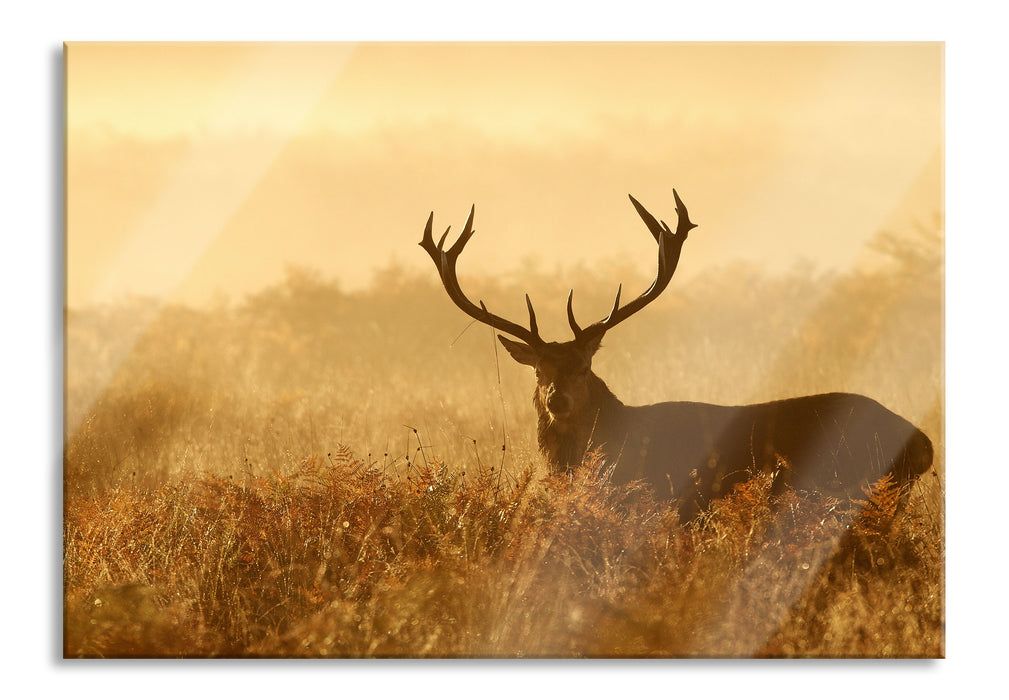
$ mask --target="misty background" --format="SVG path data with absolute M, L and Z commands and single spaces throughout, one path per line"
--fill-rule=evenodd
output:
M 700 227 L 679 273 L 687 279 L 742 260 L 775 274 L 797 266 L 834 269 L 875 264 L 866 243 L 882 229 L 909 233 L 914 222 L 942 216 L 942 45 L 937 43 L 567 44 L 69 44 L 67 50 L 67 297 L 70 308 L 136 294 L 196 304 L 241 296 L 282 280 L 287 265 L 315 268 L 347 289 L 360 289 L 391 261 L 413 271 L 426 269 L 427 259 L 415 246 L 429 211 L 438 225 L 460 227 L 471 204 L 476 204 L 478 236 L 470 243 L 460 273 L 487 274 L 621 259 L 638 275 L 627 284 L 647 284 L 655 258 L 625 195 L 632 193 L 660 219 L 674 218 L 670 190 L 676 186 Z

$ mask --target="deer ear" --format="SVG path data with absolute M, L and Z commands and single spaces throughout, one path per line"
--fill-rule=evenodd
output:
M 523 365 L 535 366 L 538 359 L 537 355 L 533 348 L 525 343 L 512 340 L 501 335 L 497 336 L 504 347 L 515 360 Z

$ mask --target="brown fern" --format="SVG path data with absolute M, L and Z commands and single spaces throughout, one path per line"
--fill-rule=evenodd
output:
M 861 487 L 866 496 L 866 500 L 856 499 L 856 503 L 861 507 L 858 524 L 865 534 L 883 536 L 890 532 L 897 514 L 902 493 L 902 489 L 893 475 L 888 473 L 881 477 L 871 484 Z

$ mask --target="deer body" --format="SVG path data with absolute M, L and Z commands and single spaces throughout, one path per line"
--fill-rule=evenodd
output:
M 591 362 L 605 332 L 658 297 L 670 281 L 688 233 L 694 226 L 674 189 L 679 221 L 675 232 L 655 219 L 631 196 L 632 203 L 657 242 L 659 250 L 658 273 L 650 289 L 624 306 L 620 304 L 620 289 L 608 317 L 583 329 L 575 322 L 570 292 L 566 312 L 576 339 L 560 343 L 543 341 L 539 335 L 535 315 L 528 295 L 529 329 L 490 313 L 481 301 L 478 307 L 463 295 L 456 277 L 455 262 L 472 233 L 472 210 L 458 241 L 446 251 L 443 246 L 448 230 L 436 246 L 431 233 L 433 215 L 429 218 L 421 244 L 434 260 L 450 298 L 468 315 L 521 340 L 497 336 L 514 360 L 535 368 L 537 384 L 533 399 L 538 418 L 537 441 L 552 471 L 562 471 L 582 464 L 588 451 L 599 450 L 614 482 L 621 483 L 642 479 L 653 486 L 658 496 L 675 498 L 684 516 L 689 517 L 757 472 L 775 473 L 775 489 L 790 487 L 834 496 L 859 495 L 862 487 L 890 473 L 900 485 L 909 484 L 932 465 L 932 443 L 918 428 L 868 397 L 845 393 L 830 393 L 742 406 L 724 406 L 693 402 L 670 402 L 644 406 L 625 406 L 591 370 Z
M 557 421 L 534 399 L 538 415 L 538 443 L 554 471 L 561 471 L 580 465 L 586 453 L 598 449 L 616 484 L 642 479 L 654 488 L 657 495 L 676 499 L 684 516 L 692 515 L 758 472 L 775 474 L 775 490 L 787 487 L 838 497 L 860 496 L 864 487 L 891 471 L 899 483 L 908 483 L 932 466 L 931 441 L 913 425 L 866 396 L 843 393 L 815 395 L 744 406 L 727 406 L 685 401 L 626 407 L 609 390 L 603 400 L 588 407 L 585 415 L 570 421 Z

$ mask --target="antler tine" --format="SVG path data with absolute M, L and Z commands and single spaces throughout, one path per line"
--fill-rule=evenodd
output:
M 453 259 L 457 258 L 466 244 L 475 232 L 472 227 L 475 211 L 475 204 L 473 204 L 465 222 L 463 230 L 459 237 L 447 252 Z
M 569 293 L 568 308 L 569 323 L 577 338 L 603 334 L 619 323 L 632 315 L 657 298 L 669 283 L 677 266 L 682 247 L 690 230 L 696 227 L 689 219 L 688 211 L 674 188 L 673 193 L 678 219 L 675 232 L 664 222 L 659 222 L 631 194 L 629 197 L 635 209 L 658 244 L 658 259 L 656 276 L 649 289 L 623 307 L 619 307 L 620 297 L 620 287 L 609 316 L 581 330 L 575 322 L 571 308 L 571 297 Z
M 618 285 L 618 289 L 610 312 L 606 318 L 603 323 L 608 323 L 614 316 L 617 312 L 619 308 L 620 297 L 622 290 L 622 283 Z
M 535 313 L 528 295 L 525 295 L 530 318 L 530 330 L 522 326 L 489 312 L 482 300 L 476 305 L 471 302 L 462 291 L 457 279 L 456 262 L 464 247 L 474 233 L 473 224 L 475 205 L 471 209 L 464 225 L 464 229 L 454 244 L 446 250 L 444 244 L 449 228 L 436 246 L 432 236 L 433 220 L 433 212 L 429 216 L 420 245 L 431 257 L 439 273 L 443 285 L 451 300 L 464 312 L 471 317 L 496 329 L 514 336 L 531 345 L 538 346 L 544 343 L 539 336 Z
M 529 315 L 530 329 L 531 334 L 537 338 L 539 337 L 537 320 L 535 314 L 529 295 L 525 293 L 525 298 Z
M 567 299 L 567 315 L 569 324 L 577 339 L 582 333 L 582 330 L 577 323 L 574 317 L 572 306 L 573 289 L 569 291 Z
M 664 230 L 657 220 L 631 195 L 628 195 L 631 202 L 637 212 L 655 239 L 658 244 L 663 234 L 668 231 L 668 227 Z
M 422 241 L 420 243 L 421 247 L 427 250 L 427 244 L 430 240 L 431 245 L 433 245 L 432 226 L 433 228 L 433 217 L 434 213 L 433 210 L 430 214 L 425 226 L 424 233 L 422 237 Z
M 689 216 L 686 207 L 680 198 L 674 187 L 673 189 L 673 193 L 675 204 L 675 210 L 678 216 L 678 232 L 681 224 L 687 225 L 683 233 L 684 237 L 688 231 L 697 226 L 689 221 Z

